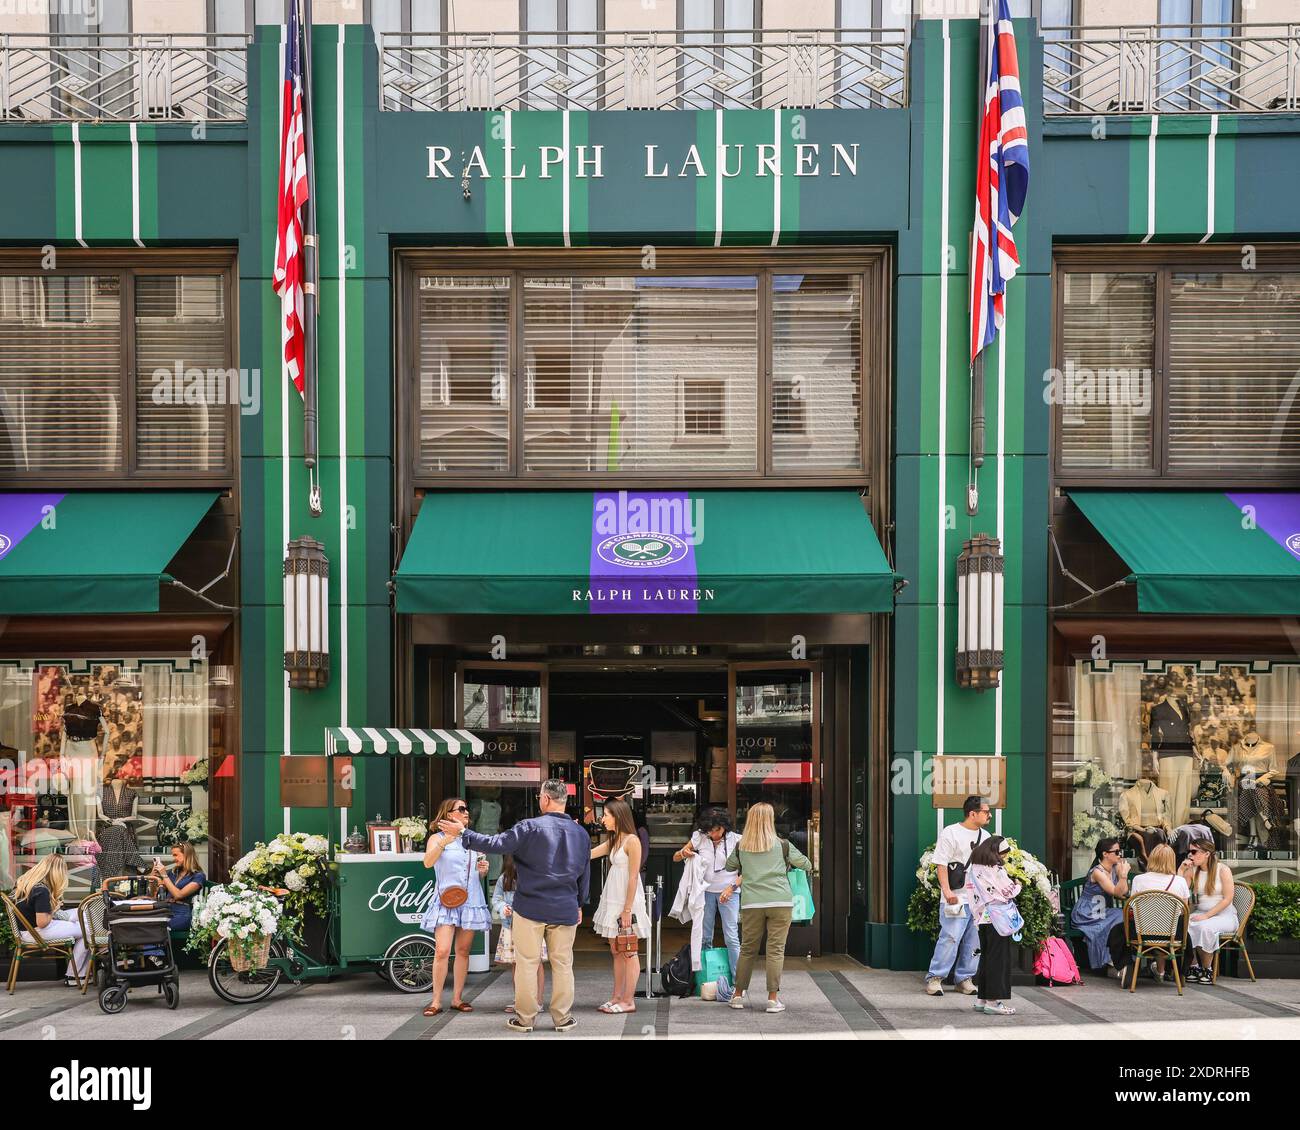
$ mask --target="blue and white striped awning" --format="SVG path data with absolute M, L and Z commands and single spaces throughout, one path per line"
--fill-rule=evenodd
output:
M 406 729 L 371 727 L 331 727 L 326 730 L 326 756 L 340 756 L 373 754 L 449 756 L 481 755 L 484 751 L 484 741 L 467 730 L 425 729 Z

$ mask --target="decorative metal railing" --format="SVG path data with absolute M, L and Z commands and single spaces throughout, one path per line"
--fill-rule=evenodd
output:
M 1227 27 L 1201 26 L 1166 27 L 1162 26 L 1044 28 L 1044 105 L 1046 115 L 1174 114 L 1183 113 L 1279 113 L 1300 111 L 1300 24 Z
M 247 118 L 247 37 L 240 35 L 52 35 L 0 34 L 0 120 L 39 122 L 60 121 L 235 121 Z
M 381 107 L 386 110 L 825 108 L 893 108 L 907 105 L 906 36 L 902 30 L 807 31 L 766 29 L 758 31 L 569 34 L 564 42 L 558 34 L 433 34 L 387 33 L 380 36 Z

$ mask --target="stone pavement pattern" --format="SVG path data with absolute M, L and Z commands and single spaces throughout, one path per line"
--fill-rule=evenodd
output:
M 1300 980 L 1225 980 L 1218 986 L 1189 986 L 1181 999 L 1173 986 L 1140 981 L 1136 995 L 1119 989 L 1114 979 L 1088 978 L 1083 985 L 1065 988 L 1015 987 L 1016 1018 L 995 1018 L 974 1014 L 971 999 L 949 992 L 940 1000 L 924 996 L 919 974 L 867 969 L 843 957 L 788 961 L 782 994 L 789 1011 L 771 1016 L 751 1007 L 741 1012 L 698 999 L 641 1001 L 635 1015 L 609 1016 L 594 1011 L 611 987 L 607 958 L 578 955 L 575 1032 L 561 1036 L 551 1031 L 549 1017 L 540 1015 L 535 1032 L 527 1036 L 506 1031 L 504 1007 L 513 997 L 509 971 L 471 976 L 466 995 L 477 1011 L 428 1019 L 419 1014 L 427 998 L 397 994 L 371 973 L 357 973 L 326 983 L 281 986 L 266 1002 L 251 1006 L 226 1005 L 213 994 L 202 972 L 184 972 L 181 1008 L 170 1012 L 149 989 L 134 992 L 126 1009 L 113 1017 L 103 1014 L 91 993 L 84 997 L 58 983 L 22 982 L 13 995 L 0 997 L 0 1040 L 27 1039 L 233 1040 L 256 1039 L 649 1039 L 785 1039 L 789 1038 L 924 1039 L 965 1038 L 984 1031 L 1003 1039 L 1183 1039 L 1193 1021 L 1198 1036 L 1215 1039 L 1300 1039 Z M 759 977 L 757 999 L 765 997 Z

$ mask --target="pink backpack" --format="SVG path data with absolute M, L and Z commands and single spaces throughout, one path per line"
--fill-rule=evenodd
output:
M 1069 947 L 1065 940 L 1057 937 L 1049 937 L 1045 941 L 1035 960 L 1034 972 L 1037 977 L 1046 981 L 1049 986 L 1081 983 L 1082 979 L 1078 967 Z

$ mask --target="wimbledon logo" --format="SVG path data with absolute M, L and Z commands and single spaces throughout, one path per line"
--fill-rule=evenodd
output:
M 1300 557 L 1300 531 L 1287 537 L 1284 544 L 1288 550 L 1298 557 Z M 0 553 L 2 553 L 3 549 L 0 549 Z
M 624 533 L 608 537 L 597 544 L 596 551 L 601 560 L 609 564 L 631 569 L 652 569 L 667 566 L 685 558 L 688 552 L 687 543 L 674 535 L 657 533 L 633 534 Z
M 12 546 L 12 540 L 6 535 L 0 534 L 0 558 L 6 555 Z

